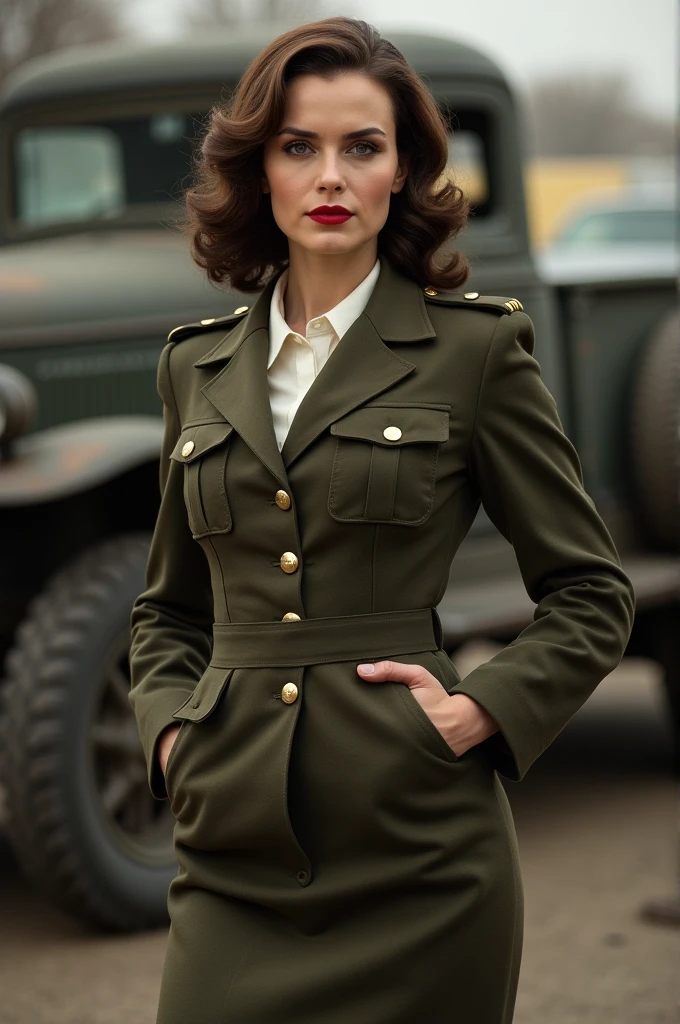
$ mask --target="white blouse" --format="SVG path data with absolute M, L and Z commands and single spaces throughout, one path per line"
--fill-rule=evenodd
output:
M 267 370 L 270 401 L 278 446 L 281 451 L 295 413 L 308 389 L 344 334 L 363 311 L 372 292 L 380 272 L 379 258 L 369 273 L 357 287 L 331 310 L 307 323 L 305 337 L 291 330 L 284 318 L 283 298 L 288 275 L 288 268 L 277 281 L 270 304 L 269 330 L 270 342 Z

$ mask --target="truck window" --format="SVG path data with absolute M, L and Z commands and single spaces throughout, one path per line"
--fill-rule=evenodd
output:
M 17 174 L 17 210 L 19 222 L 29 227 L 74 220 L 92 219 L 118 214 L 125 203 L 124 169 L 121 150 L 115 134 L 107 129 L 90 125 L 65 128 L 50 128 L 26 129 L 19 133 L 16 152 Z
M 489 185 L 482 140 L 476 133 L 469 131 L 459 131 L 454 136 L 449 136 L 449 165 L 453 178 L 476 208 L 483 210 L 488 203 L 489 197 Z
M 116 218 L 135 208 L 149 207 L 150 220 L 158 216 L 158 207 L 178 198 L 191 166 L 191 146 L 202 123 L 202 114 L 162 113 L 143 117 L 93 120 L 77 124 L 26 127 L 16 132 L 14 148 L 14 215 L 19 226 L 30 229 L 68 222 L 81 222 Z
M 449 167 L 452 178 L 463 190 L 473 207 L 473 220 L 487 217 L 494 212 L 494 197 L 490 170 L 491 122 L 486 112 L 478 109 L 459 109 L 444 101 L 440 105 L 449 129 Z

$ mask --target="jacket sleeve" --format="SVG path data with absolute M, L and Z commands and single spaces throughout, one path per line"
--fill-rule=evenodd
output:
M 163 401 L 164 432 L 159 472 L 161 499 L 147 563 L 146 588 L 135 600 L 131 614 L 131 647 L 130 652 L 131 686 L 129 697 L 135 715 L 147 765 L 148 784 L 154 797 L 165 800 L 168 796 L 158 757 L 157 745 L 160 735 L 167 726 L 180 724 L 171 716 L 193 691 L 211 658 L 212 646 L 213 602 L 208 562 L 189 529 L 184 498 L 184 465 L 170 458 L 181 429 L 170 377 L 169 360 L 174 343 L 167 343 L 159 359 L 157 381 L 158 392 Z
M 534 351 L 534 324 L 526 313 L 519 311 L 500 317 L 492 335 L 481 380 L 469 454 L 469 468 L 486 512 L 501 534 L 512 544 L 527 593 L 536 605 L 533 620 L 510 644 L 464 678 L 454 689 L 475 699 L 495 718 L 500 730 L 481 744 L 495 769 L 510 780 L 519 781 L 603 679 L 621 660 L 632 629 L 635 606 L 634 589 L 622 568 L 613 540 L 583 485 L 582 469 L 576 450 L 563 431 L 554 398 L 542 380 Z

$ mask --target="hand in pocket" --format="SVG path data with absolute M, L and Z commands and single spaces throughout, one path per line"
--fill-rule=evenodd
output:
M 168 758 L 178 733 L 180 729 L 180 725 L 173 725 L 167 727 L 161 735 L 158 748 L 158 755 L 162 773 L 165 774 Z
M 406 684 L 430 720 L 441 734 L 454 754 L 459 757 L 472 747 L 498 731 L 498 725 L 489 713 L 477 702 L 465 694 L 448 694 L 437 678 L 422 665 L 385 660 L 373 664 L 356 666 L 359 675 L 367 681 L 383 682 L 394 681 Z

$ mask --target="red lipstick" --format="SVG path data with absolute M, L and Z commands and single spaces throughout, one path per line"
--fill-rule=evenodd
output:
M 307 214 L 311 219 L 319 223 L 327 225 L 341 224 L 347 221 L 353 214 L 344 207 L 338 205 L 330 206 L 325 205 L 315 208 Z

